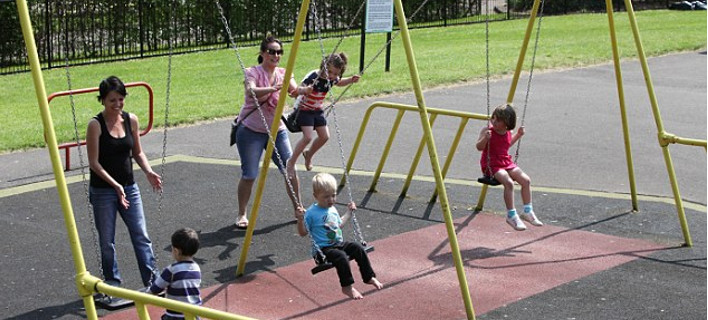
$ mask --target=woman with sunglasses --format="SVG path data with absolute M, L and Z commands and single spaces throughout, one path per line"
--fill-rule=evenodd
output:
M 245 100 L 239 115 L 240 124 L 236 133 L 236 142 L 241 164 L 242 174 L 237 187 L 238 205 L 238 216 L 236 220 L 236 228 L 248 228 L 248 220 L 245 213 L 250 198 L 253 185 L 258 175 L 260 159 L 269 142 L 269 134 L 280 95 L 280 91 L 285 85 L 291 96 L 297 96 L 298 87 L 293 77 L 284 82 L 285 68 L 278 67 L 283 54 L 282 41 L 268 35 L 261 43 L 258 58 L 258 65 L 245 69 Z M 286 180 L 286 190 L 296 212 L 299 210 L 300 196 L 297 174 L 288 175 L 285 171 L 287 160 L 292 156 L 292 150 L 285 125 L 281 121 L 275 141 L 275 149 L 271 159 L 284 174 L 285 178 L 290 180 L 291 190 Z M 261 111 L 265 118 L 266 126 L 260 115 Z

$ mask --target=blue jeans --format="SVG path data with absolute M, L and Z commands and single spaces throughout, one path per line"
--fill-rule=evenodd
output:
M 237 132 L 237 145 L 239 156 L 241 161 L 242 179 L 253 180 L 258 176 L 259 167 L 259 163 L 264 150 L 269 142 L 269 134 L 256 132 L 243 125 L 239 125 Z M 271 159 L 283 173 L 285 169 L 285 165 L 292 154 L 292 151 L 288 135 L 286 130 L 279 130 L 276 137 L 275 150 L 273 151 Z M 280 155 L 282 162 L 281 164 L 278 160 L 276 149 Z
M 90 187 L 89 191 L 91 203 L 93 207 L 95 223 L 98 233 L 101 252 L 101 260 L 104 280 L 109 284 L 119 286 L 122 281 L 118 266 L 115 245 L 115 234 L 117 213 L 119 213 L 128 230 L 134 250 L 143 284 L 149 287 L 152 276 L 158 277 L 151 241 L 147 232 L 140 191 L 136 183 L 123 188 L 130 204 L 129 208 L 125 209 L 119 205 L 116 191 L 112 188 L 98 188 Z

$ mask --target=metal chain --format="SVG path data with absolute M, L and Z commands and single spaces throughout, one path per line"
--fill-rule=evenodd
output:
M 346 169 L 346 161 L 344 157 L 344 153 L 342 140 L 341 136 L 342 136 L 340 128 L 338 122 L 335 109 L 332 109 L 333 118 L 337 137 L 338 144 L 340 152 L 340 159 L 343 170 L 344 177 L 346 182 L 346 186 L 349 198 L 353 199 L 351 187 L 351 182 L 350 177 Z M 361 231 L 361 229 L 355 214 L 355 209 L 352 213 L 353 228 L 356 238 L 360 243 L 365 244 L 366 242 Z
M 81 145 L 81 141 L 78 130 L 78 123 L 76 113 L 76 108 L 73 94 L 69 60 L 68 35 L 68 31 L 64 31 L 65 56 L 64 63 L 70 102 L 74 129 L 74 135 L 77 146 L 83 186 L 86 200 L 86 207 L 91 227 L 97 263 L 102 278 L 104 273 L 103 271 L 101 259 L 101 253 L 97 228 L 96 229 L 90 197 L 88 182 L 86 176 L 85 165 L 83 159 L 83 155 Z M 67 13 L 66 2 L 62 2 L 62 8 L 65 16 Z M 65 30 L 69 30 L 66 21 L 64 25 Z M 68 148 L 65 152 L 69 152 Z
M 162 221 L 161 217 L 162 213 L 164 198 L 164 190 L 166 158 L 169 120 L 170 95 L 171 89 L 172 67 L 174 29 L 174 24 L 172 23 L 176 14 L 176 2 L 173 0 L 172 3 L 170 12 L 172 19 L 169 19 L 168 36 L 168 60 L 167 73 L 166 88 L 165 107 L 163 129 L 163 135 L 161 161 L 160 176 L 162 184 L 162 188 L 158 195 L 158 207 L 156 217 L 158 222 Z M 155 264 L 159 265 L 159 256 L 157 250 L 153 249 L 153 255 L 155 259 Z M 151 273 L 150 284 L 154 282 L 155 273 Z
M 545 0 L 541 0 L 541 3 L 539 13 L 539 17 L 536 32 L 534 47 L 532 55 L 532 59 L 530 67 L 529 76 L 526 89 L 524 104 L 521 121 L 522 128 L 524 125 L 527 107 L 529 99 L 531 89 L 531 85 L 534 72 L 534 69 L 538 46 L 540 34 L 544 8 Z M 521 143 L 523 139 L 520 138 L 517 143 L 514 158 L 514 163 L 516 163 L 519 156 L 520 149 Z
M 491 126 L 491 105 L 490 98 L 491 94 L 490 85 L 490 65 L 489 42 L 489 0 L 486 0 L 485 7 L 485 51 L 486 73 L 485 80 L 486 78 L 486 104 L 488 123 L 487 127 Z M 487 143 L 487 160 L 487 166 L 486 171 L 483 175 L 493 177 L 493 173 L 491 167 L 490 144 L 490 140 Z
M 325 77 L 328 77 L 328 71 L 327 69 L 330 56 L 326 56 L 326 54 L 323 43 L 320 26 L 318 18 L 315 0 L 311 0 L 312 8 L 315 30 L 321 51 Z M 344 158 L 344 152 L 341 131 L 337 123 L 336 113 L 333 113 L 333 117 L 337 136 L 337 140 L 340 152 L 341 163 L 345 177 L 345 181 L 349 182 L 346 184 L 349 202 L 354 202 L 352 193 L 348 174 L 346 171 L 346 162 Z M 357 210 L 352 210 L 351 213 L 353 225 L 353 230 L 355 237 L 359 243 L 365 244 L 366 243 L 363 237 L 355 212 Z M 330 98 L 332 94 L 331 88 L 332 83 L 328 78 L 325 85 Z
M 275 138 L 271 136 L 269 123 L 268 124 L 257 98 L 255 92 L 252 87 L 249 86 L 249 92 L 255 103 L 264 126 L 267 130 L 270 142 L 273 146 L 273 150 L 282 168 L 287 167 L 276 147 Z M 233 37 L 225 15 L 221 6 L 218 0 L 214 0 L 219 12 L 221 20 L 224 25 L 229 40 L 239 62 L 244 78 L 246 74 L 246 68 Z M 288 191 L 297 206 L 302 208 L 302 205 L 295 191 L 289 176 L 285 170 L 279 170 L 285 179 L 288 187 Z M 283 79 L 283 84 L 285 84 L 286 79 Z

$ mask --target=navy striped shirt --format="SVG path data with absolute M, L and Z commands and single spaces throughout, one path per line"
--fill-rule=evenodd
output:
M 201 272 L 197 263 L 193 261 L 179 261 L 169 266 L 163 270 L 161 274 L 150 287 L 150 293 L 157 294 L 165 290 L 167 298 L 184 302 L 196 305 L 201 305 L 202 301 L 200 296 Z M 184 317 L 181 313 L 167 309 L 166 315 L 176 317 Z

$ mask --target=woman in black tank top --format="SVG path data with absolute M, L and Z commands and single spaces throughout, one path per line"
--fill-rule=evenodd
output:
M 86 144 L 90 171 L 90 185 L 89 194 L 94 213 L 96 227 L 98 231 L 104 280 L 109 284 L 119 286 L 122 280 L 118 267 L 115 248 L 115 238 L 116 220 L 118 213 L 125 223 L 131 238 L 143 284 L 148 287 L 157 273 L 151 241 L 147 232 L 140 191 L 133 178 L 132 159 L 139 165 L 155 191 L 161 191 L 161 177 L 153 171 L 143 151 L 140 143 L 138 119 L 135 115 L 123 111 L 124 101 L 127 94 L 124 84 L 119 78 L 112 76 L 100 82 L 98 99 L 105 109 L 89 121 L 86 136 Z

